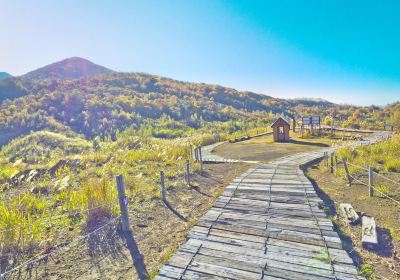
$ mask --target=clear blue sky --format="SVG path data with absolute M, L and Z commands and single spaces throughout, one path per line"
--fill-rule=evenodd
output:
M 0 0 L 0 71 L 5 71 L 18 75 L 67 57 L 78 56 L 90 59 L 94 62 L 119 71 L 137 71 L 163 75 L 181 80 L 214 83 L 266 94 L 277 97 L 317 97 L 339 102 L 366 105 L 374 104 L 383 105 L 400 99 L 400 1 L 320 1 L 291 1 L 279 0 L 275 1 L 163 0 L 123 1 L 79 0 L 36 1 Z

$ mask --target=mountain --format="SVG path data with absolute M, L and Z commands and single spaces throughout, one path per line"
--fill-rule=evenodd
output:
M 90 61 L 83 58 L 75 57 L 70 58 L 51 64 L 30 72 L 22 76 L 21 78 L 29 80 L 72 80 L 92 77 L 95 76 L 109 74 L 113 73 L 114 71 L 99 65 L 95 64 Z
M 12 77 L 9 73 L 5 72 L 0 72 L 0 79 L 4 79 L 7 78 Z
M 294 111 L 296 115 L 320 115 L 323 119 L 333 116 L 336 122 L 340 120 L 344 125 L 371 128 L 376 127 L 377 119 L 382 121 L 394 114 L 384 112 L 379 108 L 364 108 L 346 105 L 339 105 L 324 100 L 306 99 L 282 99 L 247 91 L 241 91 L 231 88 L 210 84 L 186 82 L 144 73 L 127 73 L 115 72 L 81 58 L 70 58 L 39 69 L 22 76 L 0 80 L 0 112 L 0 146 L 14 138 L 35 131 L 45 130 L 64 133 L 80 134 L 89 139 L 112 136 L 128 128 L 137 131 L 142 130 L 146 134 L 164 136 L 171 132 L 186 131 L 209 125 L 214 128 L 224 122 L 231 126 L 233 121 L 244 121 L 249 124 L 261 121 L 266 124 L 278 115 Z
M 12 99 L 24 96 L 30 94 L 34 94 L 42 89 L 41 84 L 52 83 L 57 83 L 57 81 L 66 80 L 89 79 L 87 78 L 115 73 L 114 71 L 99 65 L 93 63 L 85 59 L 77 57 L 72 57 L 43 67 L 18 77 L 10 77 L 7 79 L 0 79 L 0 102 L 6 99 Z

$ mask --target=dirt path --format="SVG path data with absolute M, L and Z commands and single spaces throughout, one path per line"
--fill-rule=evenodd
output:
M 295 139 L 287 143 L 272 143 L 272 136 L 269 135 L 237 143 L 228 143 L 228 142 L 216 144 L 212 148 L 213 153 L 210 156 L 210 158 L 222 158 L 234 160 L 256 162 L 264 162 L 266 163 L 284 156 L 292 155 L 301 152 L 318 150 L 322 148 L 328 147 L 332 144 L 330 140 L 319 141 L 317 140 L 303 140 Z M 208 149 L 208 147 L 204 147 L 204 149 Z

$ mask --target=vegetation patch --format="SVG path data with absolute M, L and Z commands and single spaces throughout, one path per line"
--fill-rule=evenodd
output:
M 12 162 L 21 161 L 30 164 L 44 164 L 52 160 L 64 157 L 70 155 L 78 155 L 92 148 L 92 144 L 84 139 L 77 137 L 68 137 L 62 134 L 46 131 L 41 131 L 37 132 L 34 132 L 26 136 L 16 139 L 12 141 L 2 149 L 3 154 Z

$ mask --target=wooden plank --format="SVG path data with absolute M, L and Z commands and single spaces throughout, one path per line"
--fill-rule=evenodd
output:
M 291 256 L 286 255 L 286 252 L 268 252 L 265 254 L 261 251 L 252 250 L 248 251 L 239 248 L 236 246 L 232 246 L 221 243 L 220 244 L 213 242 L 204 242 L 203 246 L 199 252 L 202 255 L 207 256 L 208 260 L 212 259 L 213 257 L 225 259 L 230 261 L 224 263 L 223 260 L 214 260 L 221 265 L 228 267 L 232 266 L 233 262 L 235 267 L 241 267 L 242 270 L 257 272 L 268 267 L 284 268 L 286 270 L 290 270 L 299 272 L 303 272 L 305 268 L 312 274 L 330 276 L 332 273 L 330 265 L 318 260 L 324 256 L 320 253 L 309 257 L 299 257 L 295 255 Z M 186 245 L 183 250 L 191 250 Z
M 213 275 L 231 279 L 246 280 L 260 279 L 261 277 L 261 272 L 259 273 L 255 273 L 241 270 L 233 268 L 220 266 L 216 263 L 213 264 L 200 262 L 195 260 L 190 267 L 190 270 L 203 273 L 207 273 Z
M 203 218 L 199 221 L 197 225 L 200 226 L 209 227 L 214 224 L 230 225 L 232 226 L 245 227 L 262 230 L 266 230 L 266 228 L 273 231 L 280 230 L 295 231 L 320 235 L 321 232 L 316 223 L 312 224 L 307 224 L 303 221 L 290 220 L 286 219 L 276 219 L 266 220 L 262 222 L 260 221 L 248 220 L 244 217 L 243 219 L 239 218 L 226 218 L 223 216 L 221 216 L 216 223 L 214 219 L 210 220 Z M 330 227 L 326 230 L 322 230 L 322 234 L 325 236 L 338 237 L 337 233 L 332 230 L 332 227 Z
M 314 245 L 322 246 L 326 243 L 328 247 L 341 249 L 342 247 L 341 242 L 339 238 L 330 237 L 322 236 L 315 234 L 311 234 L 298 232 L 285 230 L 280 230 L 276 231 L 270 230 L 257 230 L 249 228 L 240 227 L 228 225 L 220 225 L 216 224 L 210 229 L 206 227 L 195 226 L 191 232 L 188 236 L 190 237 L 194 234 L 199 235 L 208 235 L 213 234 L 211 235 L 226 237 L 234 239 L 240 239 L 248 241 L 261 242 L 261 243 L 265 242 L 266 238 L 272 238 Z

